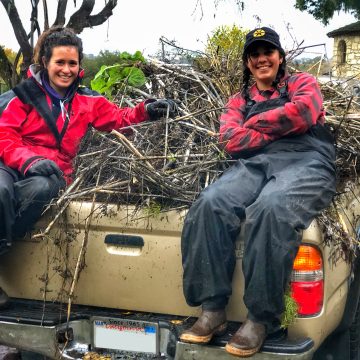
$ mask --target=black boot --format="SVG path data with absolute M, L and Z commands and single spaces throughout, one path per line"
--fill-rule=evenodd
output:
M 0 309 L 2 309 L 8 307 L 9 303 L 10 303 L 9 298 L 5 291 L 1 288 L 0 289 Z

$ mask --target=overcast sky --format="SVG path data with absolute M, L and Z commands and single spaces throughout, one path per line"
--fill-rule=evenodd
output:
M 251 30 L 259 25 L 273 27 L 280 35 L 283 46 L 286 50 L 294 49 L 294 42 L 299 43 L 303 41 L 304 46 L 314 45 L 325 43 L 325 47 L 312 48 L 307 57 L 315 56 L 314 52 L 319 53 L 326 51 L 328 57 L 332 57 L 332 49 L 333 39 L 329 39 L 325 33 L 356 21 L 356 19 L 348 14 L 336 14 L 330 22 L 329 26 L 325 27 L 308 14 L 294 9 L 295 0 L 245 0 L 246 11 L 239 12 L 234 4 L 235 0 L 225 0 L 215 9 L 214 4 L 215 0 L 202 0 L 203 8 L 196 7 L 197 0 L 118 0 L 118 4 L 108 22 L 100 26 L 85 30 L 81 35 L 84 43 L 84 52 L 96 54 L 101 50 L 134 52 L 139 49 L 145 56 L 154 54 L 159 48 L 159 38 L 163 36 L 170 40 L 175 40 L 179 46 L 194 50 L 203 50 L 207 38 L 215 28 L 221 25 L 235 25 Z M 0 20 L 1 24 L 0 39 L 0 44 L 17 51 L 18 46 L 4 8 L 0 4 Z M 15 0 L 25 27 L 29 29 L 30 0 Z M 49 0 L 48 4 L 50 8 L 50 22 L 54 20 L 57 0 Z M 103 6 L 105 0 L 97 0 L 94 13 Z M 74 1 L 68 1 L 68 17 L 73 11 Z M 77 0 L 78 8 L 81 1 Z

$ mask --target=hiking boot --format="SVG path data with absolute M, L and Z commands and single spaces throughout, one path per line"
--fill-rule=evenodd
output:
M 9 298 L 5 291 L 1 288 L 0 289 L 0 309 L 5 308 L 9 305 Z
M 251 320 L 247 319 L 241 326 L 226 345 L 225 350 L 229 353 L 236 356 L 243 357 L 248 357 L 253 355 L 258 352 L 262 345 L 266 337 L 266 328 L 263 324 L 255 322 Z
M 227 326 L 226 318 L 226 314 L 224 309 L 220 310 L 211 311 L 207 310 L 203 310 L 200 316 L 195 323 L 190 329 L 184 331 L 180 336 L 180 340 L 186 342 L 198 344 L 207 344 L 211 340 L 213 336 L 219 336 L 224 334 L 226 330 Z

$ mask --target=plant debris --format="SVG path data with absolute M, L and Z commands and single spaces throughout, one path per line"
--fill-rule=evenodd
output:
M 122 84 L 113 100 L 120 106 L 134 106 L 147 98 L 172 98 L 178 102 L 179 116 L 173 119 L 165 118 L 155 122 L 145 122 L 105 134 L 90 129 L 82 144 L 81 150 L 76 160 L 76 172 L 73 184 L 51 206 L 56 206 L 58 210 L 55 218 L 39 236 L 47 235 L 58 217 L 64 212 L 71 201 L 93 201 L 107 203 L 130 204 L 140 208 L 151 208 L 163 211 L 178 209 L 187 209 L 194 201 L 201 191 L 216 180 L 232 161 L 218 143 L 219 117 L 227 99 L 220 94 L 210 71 L 205 73 L 188 66 L 164 63 L 154 60 L 145 65 L 143 70 L 148 78 L 145 91 Z M 343 195 L 355 192 L 358 181 L 358 156 L 360 149 L 360 99 L 352 94 L 352 84 L 347 82 L 339 83 L 329 81 L 321 84 L 328 123 L 335 138 L 337 153 L 337 160 L 338 192 L 331 207 L 323 212 L 318 219 L 325 233 L 325 242 L 333 244 L 332 260 L 336 262 L 340 257 L 350 261 L 355 257 L 358 246 L 358 240 L 351 228 L 355 228 L 354 219 L 350 219 L 350 226 L 345 224 L 347 220 L 339 220 Z

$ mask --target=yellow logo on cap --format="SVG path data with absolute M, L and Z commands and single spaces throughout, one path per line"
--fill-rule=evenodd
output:
M 261 37 L 265 35 L 265 30 L 261 29 L 259 29 L 255 31 L 253 35 L 255 37 Z

